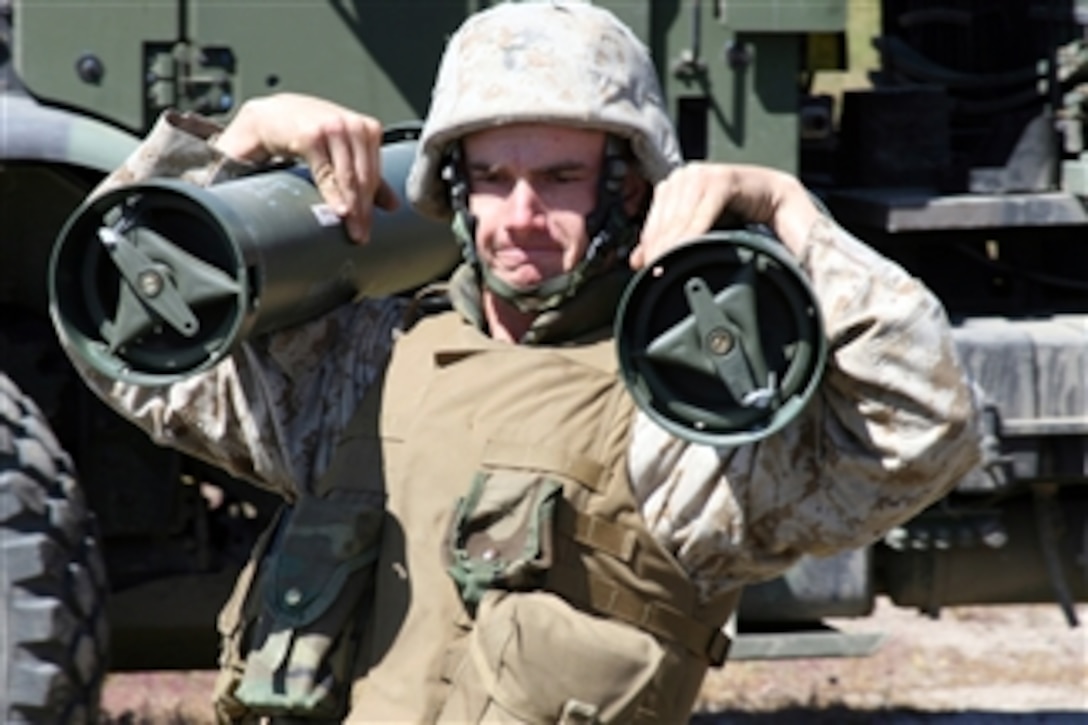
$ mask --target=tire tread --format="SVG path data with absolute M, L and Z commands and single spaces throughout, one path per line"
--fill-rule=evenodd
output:
M 108 669 L 108 632 L 105 603 L 109 591 L 94 519 L 86 505 L 68 454 L 62 449 L 36 405 L 0 373 L 0 596 L 5 596 L 5 615 L 0 627 L 0 717 L 4 723 L 96 723 L 103 682 Z

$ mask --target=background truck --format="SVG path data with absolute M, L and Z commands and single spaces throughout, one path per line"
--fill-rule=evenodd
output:
M 781 633 L 830 616 L 866 616 L 878 594 L 935 615 L 942 605 L 1055 601 L 1075 627 L 1074 602 L 1088 600 L 1088 176 L 1084 115 L 1088 92 L 1088 0 L 615 0 L 604 3 L 633 27 L 654 53 L 687 157 L 763 163 L 798 173 L 842 224 L 926 281 L 946 303 L 966 365 L 987 397 L 987 460 L 947 497 L 873 546 L 826 560 L 808 560 L 745 595 L 734 657 L 767 655 L 760 631 L 776 631 L 774 652 L 813 651 L 813 641 Z M 480 0 L 335 0 L 261 4 L 197 0 L 73 3 L 66 0 L 0 0 L 0 592 L 7 616 L 0 618 L 0 702 L 4 721 L 90 722 L 106 670 L 215 666 L 215 613 L 276 501 L 200 463 L 156 446 L 85 391 L 58 346 L 49 320 L 46 272 L 56 234 L 90 189 L 128 154 L 164 108 L 176 107 L 226 119 L 248 97 L 282 90 L 323 95 L 395 123 L 423 117 L 443 42 L 466 14 L 491 3 Z M 846 89 L 836 80 L 862 52 L 874 61 L 871 77 Z M 859 644 L 842 639 L 817 643 L 827 653 L 848 653 Z

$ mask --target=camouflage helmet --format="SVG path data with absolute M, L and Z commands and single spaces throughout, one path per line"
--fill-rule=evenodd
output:
M 452 141 L 486 128 L 521 122 L 544 122 L 605 130 L 629 141 L 645 178 L 656 183 L 681 161 L 678 142 L 666 109 L 655 68 L 644 43 L 609 11 L 578 0 L 505 2 L 471 16 L 450 39 L 438 71 L 430 108 L 407 184 L 407 196 L 422 213 L 446 219 L 452 214 L 447 189 L 440 176 L 444 153 Z

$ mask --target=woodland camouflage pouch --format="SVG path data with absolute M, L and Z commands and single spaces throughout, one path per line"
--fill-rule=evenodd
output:
M 553 561 L 553 521 L 556 502 L 561 495 L 561 484 L 541 474 L 528 471 L 498 470 L 478 472 L 467 495 L 459 499 L 447 538 L 446 557 L 447 570 L 459 588 L 462 600 L 474 610 L 486 591 L 493 588 L 526 589 L 536 587 Z
M 229 696 L 250 715 L 285 715 L 307 718 L 336 718 L 346 713 L 354 660 L 363 619 L 367 613 L 366 598 L 372 594 L 372 573 L 378 550 L 384 509 L 374 506 L 367 495 L 336 491 L 326 499 L 302 498 L 286 512 L 260 565 L 257 581 L 240 624 L 244 664 Z

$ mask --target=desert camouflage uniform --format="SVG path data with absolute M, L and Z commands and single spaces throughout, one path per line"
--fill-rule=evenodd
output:
M 629 452 L 630 476 L 647 525 L 709 597 L 723 590 L 776 576 L 804 554 L 823 555 L 867 544 L 944 493 L 979 461 L 974 399 L 960 366 L 942 306 L 921 283 L 825 218 L 813 227 L 801 264 L 819 300 L 829 342 L 829 363 L 817 405 L 768 440 L 724 451 L 676 439 L 639 412 Z M 315 482 L 329 465 L 333 445 L 369 386 L 385 366 L 408 301 L 394 298 L 366 300 L 339 309 L 319 320 L 248 343 L 216 368 L 165 388 L 140 387 L 105 379 L 84 368 L 83 374 L 112 405 L 150 433 L 155 440 L 218 465 L 230 473 L 293 499 Z M 148 177 L 183 177 L 198 183 L 213 183 L 251 171 L 247 166 L 226 160 L 202 140 L 217 129 L 206 122 L 169 113 L 123 167 L 112 174 L 98 190 Z

